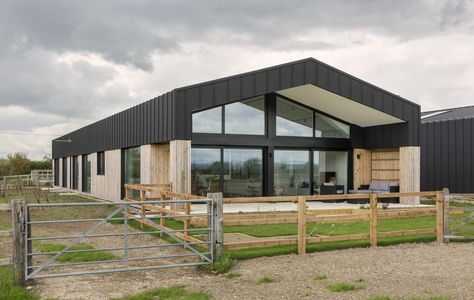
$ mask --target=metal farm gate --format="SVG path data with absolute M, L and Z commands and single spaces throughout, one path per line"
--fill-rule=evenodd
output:
M 141 202 L 141 201 L 57 203 L 31 204 L 21 201 L 12 203 L 12 210 L 14 218 L 14 253 L 14 267 L 22 266 L 25 270 L 15 270 L 17 282 L 43 278 L 107 273 L 204 265 L 213 263 L 215 250 L 215 233 L 216 199 L 202 199 L 198 200 L 166 200 Z M 73 207 L 92 212 L 92 219 L 86 214 L 79 217 L 69 217 L 70 213 L 64 218 L 56 217 L 62 210 Z M 167 208 L 174 204 L 192 204 L 200 208 L 197 213 L 173 211 Z M 184 226 L 178 229 L 181 225 L 190 222 L 194 217 L 206 222 L 199 227 Z M 82 256 L 86 253 L 98 255 L 93 259 L 75 260 L 74 256 Z M 158 207 L 162 209 L 162 213 L 147 209 L 147 207 Z M 35 218 L 35 216 L 44 216 L 46 211 L 48 218 Z M 98 218 L 98 212 L 106 211 Z M 108 254 L 101 259 L 103 253 Z M 88 243 L 93 242 L 94 248 Z M 59 213 L 52 212 L 59 209 Z
M 444 196 L 444 241 L 455 240 L 474 240 L 474 194 L 446 194 Z

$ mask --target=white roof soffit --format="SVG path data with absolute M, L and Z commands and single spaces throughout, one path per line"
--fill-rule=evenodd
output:
M 392 124 L 405 122 L 405 121 L 388 114 L 349 99 L 310 84 L 296 87 L 277 91 L 277 93 L 298 102 L 323 112 L 350 123 L 363 127 Z

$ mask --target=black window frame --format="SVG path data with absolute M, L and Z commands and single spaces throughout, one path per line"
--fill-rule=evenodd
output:
M 97 152 L 97 175 L 105 175 L 105 152 L 103 151 L 99 151 L 101 152 Z

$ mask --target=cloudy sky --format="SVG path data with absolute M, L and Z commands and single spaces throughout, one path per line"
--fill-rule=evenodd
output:
M 34 159 L 50 153 L 51 139 L 177 87 L 308 57 L 313 57 L 422 105 L 423 110 L 474 104 L 474 29 L 474 4 L 469 1 L 454 0 L 446 1 L 387 0 L 277 1 L 242 0 L 236 1 L 167 1 L 149 0 L 45 1 L 0 0 L 0 157 L 13 152 L 26 152 Z

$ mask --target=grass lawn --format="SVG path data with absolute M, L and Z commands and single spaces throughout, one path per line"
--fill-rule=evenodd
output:
M 32 293 L 22 288 L 15 286 L 13 280 L 13 271 L 11 266 L 0 266 L 0 299 L 5 300 L 36 300 L 40 298 Z
M 144 292 L 134 295 L 127 296 L 122 298 L 115 298 L 115 300 L 151 300 L 155 299 L 166 300 L 206 300 L 211 299 L 211 295 L 207 293 L 199 292 L 193 292 L 187 291 L 183 285 L 176 285 L 166 288 L 160 288 L 148 290 Z
M 269 237 L 274 236 L 297 235 L 297 224 L 271 224 L 269 225 L 254 225 L 232 226 L 226 226 L 224 229 L 225 233 L 241 233 L 256 237 Z M 360 222 L 330 223 L 307 223 L 307 234 L 313 233 L 321 235 L 335 236 L 340 235 L 346 235 L 362 233 L 369 233 L 369 221 L 364 221 Z M 426 217 L 420 217 L 393 219 L 383 219 L 379 220 L 379 231 L 384 232 L 415 229 L 421 229 L 434 228 L 436 223 L 436 219 L 433 215 Z
M 97 252 L 87 252 L 71 253 L 67 253 L 60 255 L 57 259 L 58 262 L 70 262 L 72 263 L 79 262 L 106 261 L 107 260 L 117 260 L 122 258 L 109 252 L 103 251 L 99 251 Z M 34 247 L 43 252 L 58 252 L 63 250 L 67 245 L 48 243 L 35 243 Z M 68 251 L 83 250 L 91 250 L 96 249 L 92 246 L 84 243 L 80 243 L 68 249 Z M 53 256 L 56 254 L 51 254 L 48 256 Z

